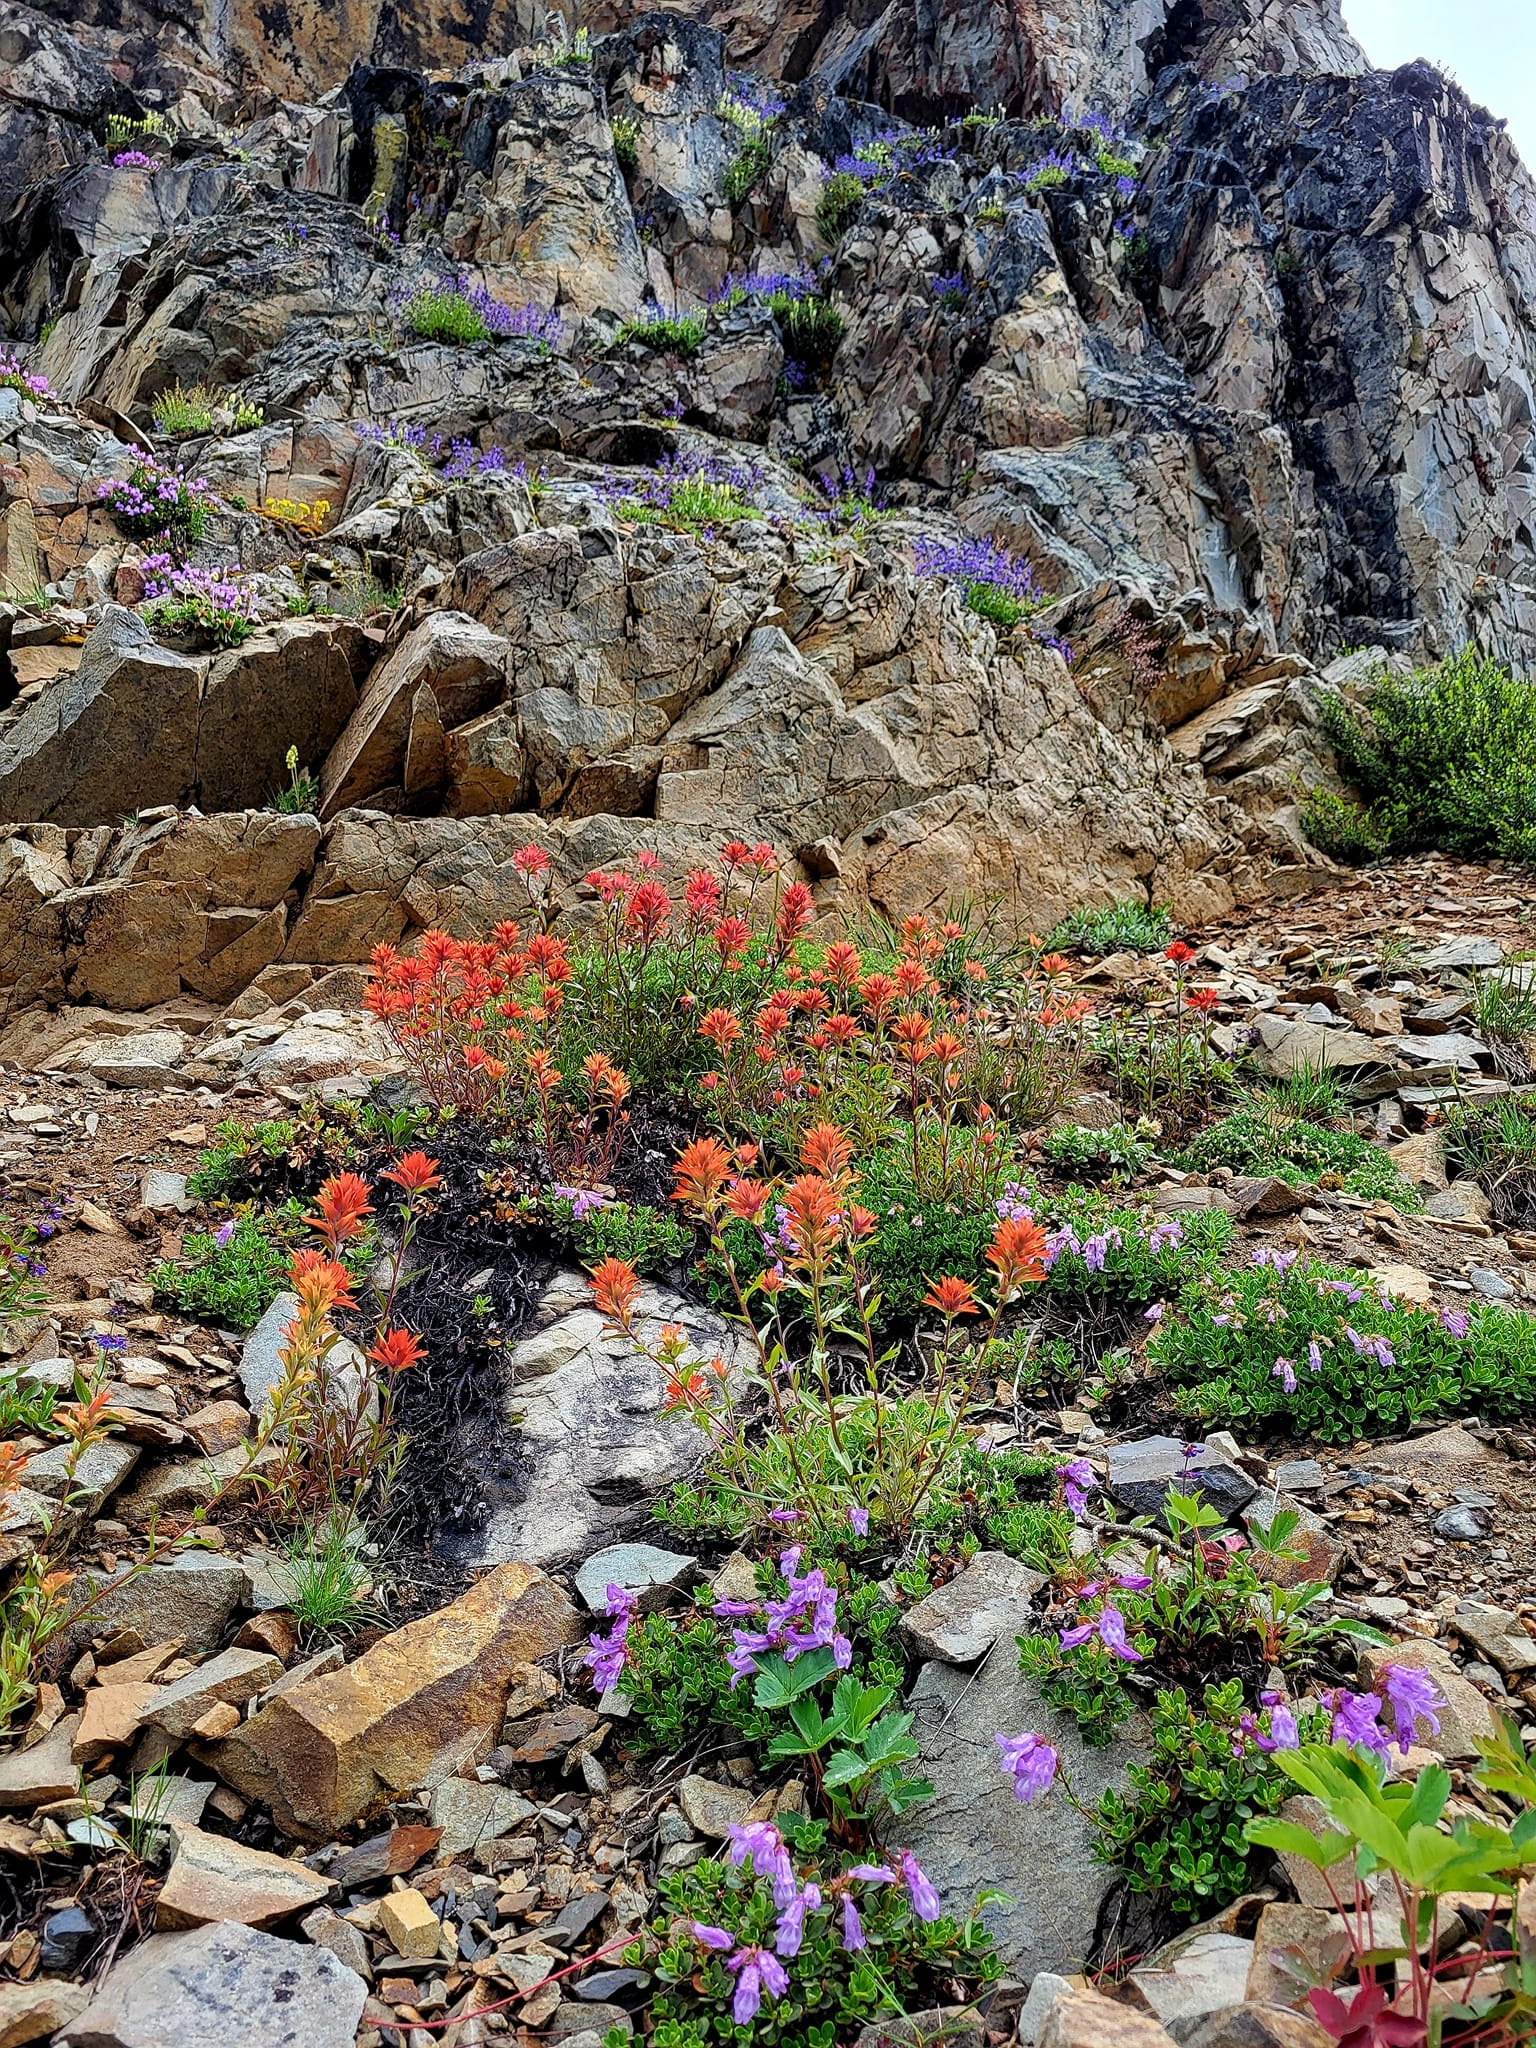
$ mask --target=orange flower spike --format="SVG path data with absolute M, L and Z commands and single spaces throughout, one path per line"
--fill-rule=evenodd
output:
M 442 1185 L 442 1177 L 438 1170 L 438 1161 L 418 1150 L 404 1155 L 391 1168 L 384 1171 L 380 1177 L 399 1186 L 409 1195 L 417 1195 Z
M 856 1204 L 851 1206 L 848 1212 L 848 1233 L 851 1242 L 856 1244 L 873 1235 L 878 1226 L 878 1218 L 868 1210 Z
M 386 1332 L 370 1348 L 367 1355 L 370 1360 L 392 1373 L 404 1371 L 418 1364 L 426 1355 L 425 1348 L 416 1336 L 403 1328 L 395 1328 Z
M 999 1218 L 985 1257 L 997 1274 L 1000 1303 L 1009 1298 L 1022 1286 L 1042 1283 L 1046 1276 L 1045 1258 L 1047 1239 L 1045 1230 L 1030 1218 Z
M 857 982 L 862 968 L 862 958 L 857 948 L 847 941 L 839 940 L 829 946 L 825 959 L 825 970 L 828 981 L 835 987 L 846 990 Z
M 830 1183 L 837 1183 L 845 1176 L 852 1162 L 853 1148 L 851 1140 L 834 1125 L 821 1122 L 806 1131 L 801 1144 L 801 1162 L 810 1172 L 821 1176 Z
M 1178 967 L 1186 966 L 1196 958 L 1195 950 L 1182 941 L 1175 941 L 1165 949 L 1164 957 Z
M 769 1187 L 757 1179 L 745 1176 L 733 1182 L 726 1197 L 726 1207 L 732 1215 L 745 1221 L 754 1222 L 760 1217 L 767 1205 L 770 1194 Z
M 1185 997 L 1185 1007 L 1202 1012 L 1210 1012 L 1216 1008 L 1220 1000 L 1218 990 L 1208 987 L 1200 987 L 1188 992 Z
M 948 1320 L 967 1315 L 979 1313 L 979 1305 L 968 1282 L 953 1275 L 942 1277 L 931 1286 L 923 1298 L 925 1305 L 936 1309 Z
M 792 882 L 785 888 L 776 919 L 776 930 L 781 943 L 787 945 L 814 921 L 814 900 L 808 886 L 800 882 Z
M 363 1218 L 372 1213 L 368 1183 L 355 1173 L 345 1172 L 328 1179 L 320 1189 L 317 1201 L 318 1214 L 305 1219 L 306 1223 L 318 1232 L 333 1249 L 354 1237 L 361 1231 Z
M 1062 955 L 1053 953 L 1045 956 L 1039 961 L 1040 971 L 1050 976 L 1069 976 L 1073 971 L 1072 963 Z
M 627 1261 L 610 1255 L 591 1271 L 590 1284 L 595 1304 L 604 1318 L 628 1334 L 631 1330 L 633 1306 L 639 1290 L 639 1279 L 633 1266 Z
M 932 1055 L 946 1065 L 953 1063 L 964 1050 L 962 1041 L 949 1032 L 943 1032 L 934 1038 L 931 1048 Z
M 699 1034 L 716 1045 L 722 1053 L 742 1038 L 743 1034 L 741 1023 L 731 1010 L 717 1005 L 708 1011 L 698 1027 Z
M 725 1146 L 712 1137 L 701 1137 L 691 1142 L 676 1161 L 674 1169 L 676 1180 L 673 1198 L 701 1214 L 708 1214 L 731 1174 L 732 1160 Z
M 299 1299 L 302 1318 L 315 1319 L 326 1316 L 336 1309 L 356 1306 L 351 1293 L 351 1277 L 344 1266 L 320 1250 L 306 1249 L 296 1253 L 290 1265 L 289 1286 Z

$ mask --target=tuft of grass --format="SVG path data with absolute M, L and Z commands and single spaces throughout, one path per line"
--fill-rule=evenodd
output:
M 857 212 L 865 195 L 865 183 L 852 172 L 832 172 L 825 180 L 815 215 L 818 228 L 828 244 L 835 244 Z
M 462 345 L 490 339 L 490 327 L 465 294 L 453 286 L 421 289 L 407 304 L 404 317 L 412 332 L 421 339 Z
M 1334 1070 L 1305 1063 L 1293 1072 L 1262 1084 L 1258 1091 L 1260 1102 L 1279 1115 L 1316 1123 L 1327 1122 L 1344 1114 L 1347 1106 L 1342 1084 Z
M 621 327 L 618 338 L 620 344 L 633 343 L 659 353 L 670 352 L 687 358 L 696 353 L 704 338 L 707 322 L 703 312 L 679 316 L 655 315 L 627 322 Z
M 638 160 L 638 123 L 635 118 L 621 115 L 613 117 L 610 124 L 615 158 L 626 177 L 636 171 Z
M 372 1571 L 360 1550 L 361 1532 L 332 1518 L 296 1532 L 284 1546 L 284 1574 L 290 1590 L 290 1609 L 305 1638 L 348 1635 L 377 1617 Z

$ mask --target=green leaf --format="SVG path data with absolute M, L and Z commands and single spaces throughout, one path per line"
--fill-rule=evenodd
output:
M 1244 1830 L 1245 1838 L 1251 1843 L 1280 1853 L 1298 1856 L 1320 1870 L 1325 1870 L 1342 1860 L 1353 1847 L 1352 1837 L 1330 1829 L 1319 1836 L 1296 1824 L 1271 1818 L 1251 1821 Z
M 872 1767 L 865 1758 L 850 1750 L 837 1750 L 828 1760 L 824 1769 L 822 1782 L 825 1788 L 834 1789 L 858 1783 L 872 1774 Z

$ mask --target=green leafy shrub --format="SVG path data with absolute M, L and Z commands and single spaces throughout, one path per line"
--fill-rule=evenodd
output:
M 1085 1742 L 1098 1746 L 1108 1743 L 1135 1703 L 1127 1673 L 1185 1684 L 1195 1677 L 1256 1683 L 1267 1669 L 1305 1670 L 1333 1637 L 1381 1640 L 1367 1625 L 1329 1613 L 1330 1588 L 1323 1582 L 1277 1585 L 1275 1566 L 1298 1563 L 1305 1554 L 1293 1544 L 1300 1517 L 1288 1508 L 1249 1526 L 1247 1547 L 1226 1536 L 1223 1515 L 1197 1495 L 1172 1489 L 1164 1499 L 1163 1517 L 1179 1549 L 1173 1559 L 1153 1551 L 1134 1564 L 1128 1544 L 1094 1559 L 1097 1576 L 1078 1592 L 1065 1591 L 1055 1630 L 1018 1637 L 1020 1667 L 1035 1680 L 1048 1704 L 1077 1718 Z M 1199 1481 L 1198 1460 L 1190 1465 L 1191 1483 Z
M 846 328 L 842 315 L 824 298 L 810 295 L 794 298 L 783 295 L 782 307 L 776 297 L 767 301 L 777 320 L 787 355 L 814 370 L 823 368 L 831 362 Z
M 619 344 L 632 343 L 656 352 L 670 352 L 686 358 L 695 354 L 704 340 L 707 324 L 706 314 L 700 312 L 674 317 L 658 313 L 627 322 L 621 327 L 618 338 Z
M 1361 803 L 1319 786 L 1308 792 L 1302 805 L 1300 821 L 1305 836 L 1331 859 L 1350 865 L 1367 865 L 1386 857 L 1392 849 L 1389 831 Z
M 825 1903 L 807 1913 L 799 1951 L 783 1964 L 788 1983 L 780 1997 L 766 1996 L 750 2021 L 738 2026 L 731 2015 L 737 1980 L 728 1966 L 731 1954 L 756 1947 L 772 1952 L 779 1915 L 768 1881 L 710 1859 L 661 1879 L 657 1888 L 665 1913 L 622 1957 L 652 1974 L 656 1988 L 648 2011 L 653 2048 L 820 2048 L 852 2039 L 870 2022 L 977 1996 L 1001 1974 L 990 1936 L 979 1918 L 919 1920 L 901 1882 L 861 1883 L 843 1876 L 846 1857 L 828 1853 L 824 1829 L 814 1825 L 794 1828 L 797 1885 L 816 1881 Z M 853 1895 L 868 1947 L 850 1952 L 841 1938 L 840 1894 Z M 696 1926 L 720 1930 L 731 1937 L 726 1948 L 705 1947 L 690 1931 Z
M 733 208 L 742 204 L 761 180 L 772 160 L 771 146 L 765 138 L 748 139 L 727 164 L 723 182 L 726 201 Z
M 251 1169 L 253 1161 L 277 1159 L 293 1145 L 299 1127 L 293 1119 L 272 1119 L 249 1125 L 235 1118 L 216 1124 L 212 1143 L 200 1153 L 196 1167 L 188 1179 L 187 1192 L 194 1201 L 211 1202 L 247 1192 L 253 1184 Z
M 1161 1895 L 1176 1918 L 1202 1920 L 1253 1888 L 1265 1855 L 1246 1837 L 1247 1822 L 1275 1814 L 1294 1791 L 1290 1780 L 1273 1760 L 1244 1737 L 1245 1700 L 1240 1682 L 1205 1687 L 1200 1711 L 1193 1707 L 1183 1687 L 1159 1692 L 1151 1717 L 1152 1753 L 1149 1762 L 1127 1765 L 1127 1791 L 1106 1790 L 1095 1809 L 1097 1859 L 1119 1867 L 1132 1891 Z
M 756 1702 L 752 1686 L 736 1683 L 725 1656 L 730 1643 L 729 1627 L 709 1611 L 710 1595 L 703 1595 L 700 1607 L 687 1619 L 661 1612 L 635 1617 L 626 1641 L 627 1663 L 619 1686 L 631 1701 L 637 1746 L 644 1753 L 676 1751 L 715 1730 L 733 1730 L 755 1745 L 766 1745 L 776 1725 L 774 1714 Z M 905 1665 L 897 1634 L 901 1609 L 872 1581 L 859 1580 L 841 1597 L 840 1620 L 853 1646 L 852 1672 L 865 1686 L 901 1686 Z M 759 1582 L 779 1583 L 771 1566 L 759 1567 Z
M 1323 725 L 1346 774 L 1366 798 L 1366 810 L 1349 823 L 1361 842 L 1391 854 L 1435 850 L 1536 862 L 1536 685 L 1521 680 L 1473 649 L 1407 679 L 1384 676 L 1366 708 L 1351 707 L 1338 693 L 1323 699 Z
M 413 333 L 421 339 L 463 345 L 489 339 L 491 330 L 486 320 L 464 292 L 452 286 L 443 285 L 436 288 L 423 288 L 410 299 L 405 308 L 405 321 Z
M 832 172 L 826 177 L 816 211 L 817 226 L 828 244 L 836 243 L 862 203 L 866 188 L 863 180 L 852 172 Z
M 911 1152 L 905 1147 L 891 1145 L 870 1158 L 861 1171 L 861 1200 L 879 1218 L 869 1261 L 879 1285 L 882 1323 L 919 1316 L 924 1296 L 934 1281 L 949 1273 L 974 1281 L 980 1278 L 996 1219 L 991 1207 L 974 1199 L 924 1195 L 915 1184 Z
M 1464 1311 L 1393 1303 L 1364 1275 L 1286 1253 L 1260 1253 L 1261 1262 L 1239 1272 L 1193 1278 L 1175 1308 L 1165 1313 L 1148 1343 L 1147 1356 L 1176 1389 L 1180 1412 L 1200 1423 L 1342 1443 L 1404 1432 L 1432 1417 L 1477 1413 L 1487 1418 L 1518 1417 L 1536 1411 L 1536 1319 L 1487 1305 Z
M 186 390 L 178 383 L 158 395 L 152 403 L 151 411 L 156 431 L 169 437 L 177 437 L 211 433 L 214 428 L 214 407 L 217 395 L 201 384 Z
M 290 781 L 277 791 L 273 798 L 272 807 L 282 815 L 317 814 L 320 797 L 319 779 L 309 770 L 300 768 L 298 748 L 291 745 L 285 758 Z
M 1148 1166 L 1155 1155 L 1152 1148 L 1137 1131 L 1120 1124 L 1101 1130 L 1071 1123 L 1049 1132 L 1043 1147 L 1050 1161 L 1065 1172 L 1120 1182 L 1134 1177 Z
M 1221 1165 L 1246 1174 L 1275 1178 L 1295 1186 L 1327 1184 L 1367 1200 L 1385 1200 L 1410 1213 L 1422 1208 L 1420 1195 L 1379 1148 L 1354 1132 L 1330 1130 L 1310 1122 L 1283 1118 L 1255 1108 L 1235 1111 L 1199 1133 L 1186 1147 L 1179 1163 L 1199 1172 Z
M 178 1262 L 162 1261 L 148 1276 L 157 1296 L 188 1316 L 219 1326 L 245 1330 L 257 1323 L 285 1284 L 290 1249 L 269 1226 L 247 1212 L 218 1232 L 188 1233 Z
M 612 118 L 611 129 L 615 159 L 623 172 L 627 175 L 634 173 L 638 163 L 638 123 L 635 118 L 621 115 Z
M 589 1212 L 574 1227 L 575 1244 L 581 1261 L 589 1269 L 608 1256 L 626 1260 L 642 1275 L 659 1276 L 677 1265 L 690 1253 L 692 1234 L 675 1216 L 647 1204 L 613 1201 Z
M 1047 950 L 1076 952 L 1099 957 L 1122 950 L 1150 953 L 1164 949 L 1173 937 L 1173 925 L 1167 909 L 1127 900 L 1104 908 L 1078 910 L 1059 923 L 1045 941 Z

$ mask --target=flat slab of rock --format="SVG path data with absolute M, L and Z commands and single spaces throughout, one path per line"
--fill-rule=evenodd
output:
M 115 1965 L 59 2039 L 60 2048 L 239 2048 L 351 2048 L 367 1994 L 366 1985 L 327 1948 L 290 1942 L 239 1923 L 224 1922 L 183 1933 L 157 1934 Z
M 206 1662 L 182 1678 L 156 1690 L 142 1712 L 145 1722 L 177 1737 L 189 1735 L 201 1719 L 216 1705 L 241 1706 L 283 1675 L 283 1664 L 268 1652 L 232 1648 Z
M 1156 1954 L 1130 1972 L 1130 1978 L 1157 2019 L 1165 2025 L 1188 2022 L 1242 2001 L 1254 1952 L 1254 1940 L 1199 1926 L 1157 1950 Z
M 131 1628 L 149 1645 L 177 1638 L 193 1653 L 214 1649 L 221 1640 L 226 1623 L 243 1598 L 247 1577 L 238 1565 L 204 1552 L 189 1552 L 171 1564 L 154 1564 L 115 1580 L 100 1572 L 82 1572 L 77 1583 L 79 1600 L 98 1596 L 67 1632 L 68 1647 L 75 1652 L 92 1638 Z
M 1188 1457 L 1180 1439 L 1159 1435 L 1109 1447 L 1107 1485 L 1114 1498 L 1134 1514 L 1154 1516 L 1160 1513 L 1168 1491 L 1198 1494 L 1229 1518 L 1241 1511 L 1259 1490 L 1253 1480 L 1232 1460 L 1204 1443 L 1196 1444 Z
M 669 1595 L 693 1585 L 702 1574 L 697 1558 L 643 1543 L 612 1545 L 588 1558 L 574 1574 L 576 1590 L 591 1612 L 600 1613 L 605 1609 L 607 1586 L 612 1583 L 637 1596 L 639 1611 L 651 1611 L 666 1604 Z
M 13 1750 L 0 1757 L 0 1809 L 29 1809 L 71 1796 L 78 1791 L 79 1768 L 73 1760 L 72 1746 L 81 1726 L 82 1715 L 67 1715 L 39 1742 L 27 1750 Z
M 679 1807 L 691 1827 L 711 1840 L 727 1839 L 731 1827 L 743 1822 L 755 1799 L 755 1794 L 747 1788 L 724 1784 L 696 1774 L 685 1777 L 678 1786 L 676 1795 Z
M 919 1602 L 903 1616 L 899 1632 L 918 1657 L 960 1665 L 974 1663 L 1001 1638 L 1009 1640 L 1023 1630 L 1032 1597 L 1045 1583 L 1044 1576 L 1002 1552 L 979 1552 L 956 1578 Z
M 498 1784 L 483 1784 L 477 1781 L 451 1777 L 438 1786 L 430 1795 L 428 1816 L 430 1824 L 442 1831 L 436 1854 L 443 1859 L 468 1853 L 482 1842 L 500 1838 L 537 1811 L 533 1804 L 517 1792 Z
M 1516 1616 L 1498 1607 L 1469 1602 L 1459 1608 L 1451 1623 L 1453 1630 L 1506 1676 L 1519 1676 L 1536 1670 L 1536 1642 Z
M 577 1611 L 559 1587 L 532 1565 L 509 1562 L 486 1575 L 450 1606 L 387 1635 L 349 1666 L 291 1687 L 270 1701 L 211 1753 L 215 1770 L 238 1791 L 267 1803 L 283 1831 L 302 1839 L 337 1833 L 393 1796 L 419 1785 L 433 1759 L 448 1742 L 476 1728 L 498 1729 L 514 1669 L 581 1641 L 584 1632 Z
M 920 1769 L 934 1784 L 935 1796 L 904 1815 L 902 1835 L 951 1912 L 969 1913 L 979 1881 L 994 1886 L 1012 1901 L 984 1911 L 1007 1974 L 1028 1980 L 1040 1969 L 1070 1973 L 1091 1949 L 1101 1903 L 1114 1880 L 1111 1870 L 1093 1860 L 1093 1829 L 1059 1795 L 1028 1805 L 1018 1801 L 999 1766 L 996 1735 L 1036 1731 L 1057 1748 L 1079 1798 L 1090 1810 L 1107 1787 L 1121 1784 L 1126 1762 L 1146 1758 L 1149 1738 L 1143 1717 L 1135 1716 L 1110 1748 L 1091 1749 L 1082 1743 L 1074 1721 L 1047 1708 L 1037 1688 L 1020 1672 L 1011 1645 L 1000 1645 L 978 1674 L 938 1661 L 922 1666 L 908 1700 L 922 1757 Z
M 224 1921 L 265 1928 L 323 1903 L 335 1889 L 330 1880 L 289 1859 L 251 1848 L 192 1825 L 174 1828 L 175 1852 L 156 1904 L 156 1930 L 168 1931 Z
M 1061 1995 L 1045 2017 L 1038 2036 L 1039 2048 L 1172 2048 L 1174 2037 L 1153 2017 L 1087 1989 L 1070 1989 Z

